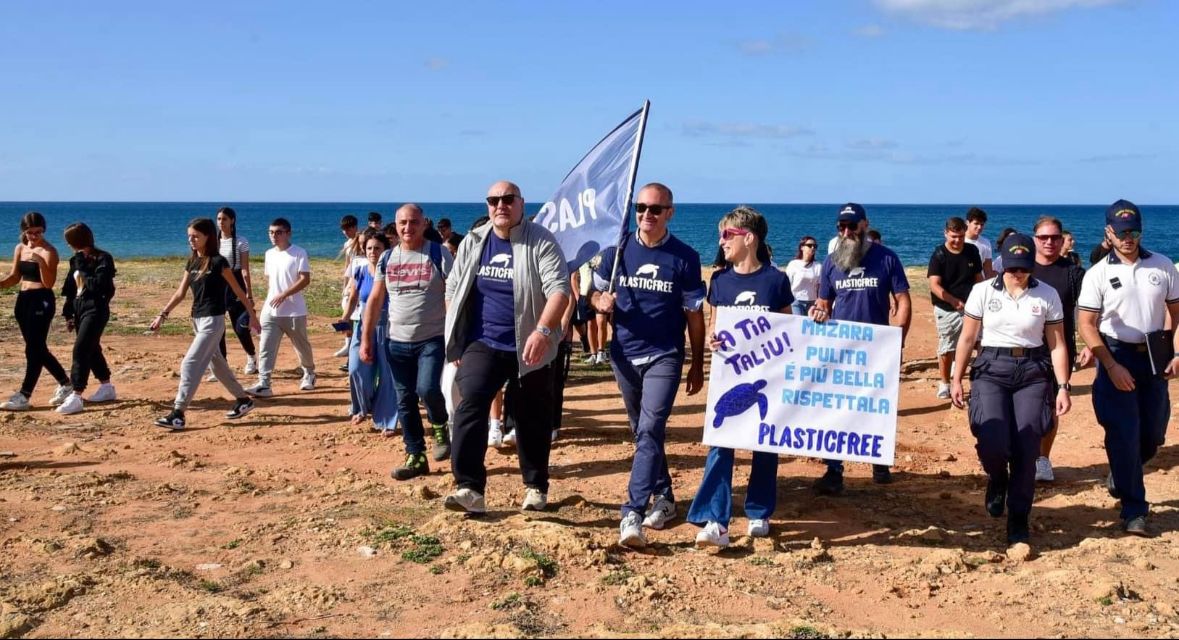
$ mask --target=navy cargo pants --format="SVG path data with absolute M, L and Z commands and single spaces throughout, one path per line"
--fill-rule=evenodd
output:
M 1147 514 L 1149 505 L 1146 501 L 1143 477 L 1143 465 L 1152 459 L 1164 441 L 1170 414 L 1169 392 L 1166 379 L 1152 375 L 1149 358 L 1144 346 L 1129 344 L 1107 339 L 1107 345 L 1115 361 L 1127 369 L 1134 379 L 1135 387 L 1133 391 L 1121 391 L 1116 388 L 1105 369 L 1099 364 L 1092 395 L 1095 416 L 1105 431 L 1105 444 L 1111 472 L 1122 502 L 1121 517 L 1126 520 Z
M 984 347 L 972 365 L 969 409 L 970 428 L 977 441 L 976 448 L 981 464 L 990 477 L 1008 480 L 1007 510 L 1012 515 L 1026 515 L 1030 512 L 1034 496 L 1035 462 L 1039 455 L 1041 438 L 1051 428 L 1054 411 L 1053 392 L 1054 384 L 1049 363 L 1041 350 L 1028 350 L 1031 355 L 1015 356 L 1007 349 Z

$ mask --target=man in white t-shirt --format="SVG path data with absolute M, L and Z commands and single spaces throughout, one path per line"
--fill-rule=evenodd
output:
M 995 277 L 997 273 L 993 267 L 993 248 L 990 242 L 981 235 L 987 223 L 987 213 L 979 207 L 972 207 L 966 214 L 967 229 L 965 236 L 965 242 L 976 246 L 982 260 L 983 278 L 988 279 Z
M 268 281 L 268 294 L 261 313 L 262 332 L 259 365 L 259 382 L 246 390 L 252 395 L 262 397 L 272 396 L 271 375 L 276 362 L 278 346 L 283 335 L 291 339 L 304 373 L 299 389 L 306 391 L 315 389 L 316 376 L 312 350 L 307 333 L 307 308 L 302 292 L 311 282 L 310 266 L 306 251 L 291 243 L 291 225 L 285 218 L 276 218 L 269 226 L 269 237 L 274 246 L 265 253 L 264 271 Z

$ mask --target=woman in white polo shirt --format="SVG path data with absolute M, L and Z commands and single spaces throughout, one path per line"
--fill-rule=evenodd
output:
M 958 409 L 966 406 L 961 379 L 981 329 L 981 350 L 970 368 L 971 390 L 968 415 L 979 458 L 989 478 L 984 507 L 992 517 L 1001 517 L 1007 505 L 1007 543 L 1014 544 L 1029 540 L 1028 518 L 1034 497 L 1035 465 L 1042 437 L 1052 426 L 1052 415 L 1064 415 L 1070 409 L 1069 360 L 1063 333 L 1063 311 L 1058 292 L 1030 276 L 1035 257 L 1032 240 L 1021 234 L 1011 234 L 1000 248 L 1004 272 L 994 278 L 975 284 L 968 298 L 951 387 L 951 399 Z

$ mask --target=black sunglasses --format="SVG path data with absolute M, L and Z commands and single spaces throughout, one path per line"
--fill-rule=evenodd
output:
M 486 199 L 487 204 L 491 207 L 495 207 L 499 206 L 500 202 L 508 206 L 512 206 L 518 196 L 514 194 L 508 194 L 500 196 L 488 196 Z
M 805 243 L 800 245 L 800 247 L 812 248 L 816 248 L 818 246 L 814 243 Z
M 659 216 L 666 211 L 671 209 L 671 206 L 657 205 L 650 205 L 643 203 L 635 203 L 635 209 L 636 213 L 641 214 L 649 212 L 654 216 Z
M 857 229 L 859 223 L 847 222 L 837 223 L 837 229 L 840 231 L 852 229 L 853 230 Z
M 1005 269 L 1005 271 L 1010 273 L 1017 274 L 1026 274 L 1031 273 L 1029 269 L 1018 267 L 1010 267 Z

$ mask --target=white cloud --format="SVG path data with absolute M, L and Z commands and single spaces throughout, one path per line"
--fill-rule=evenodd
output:
M 746 56 L 764 56 L 774 54 L 798 54 L 810 47 L 810 40 L 803 36 L 794 34 L 783 34 L 771 39 L 754 39 L 737 42 L 738 49 Z
M 1127 0 L 873 0 L 875 4 L 883 10 L 901 15 L 937 27 L 956 30 L 992 30 L 1009 20 L 1080 8 L 1087 8 L 1117 4 Z
M 898 146 L 895 141 L 873 137 L 850 140 L 846 145 L 849 149 L 860 150 L 885 150 L 894 149 Z
M 682 129 L 683 134 L 691 137 L 712 136 L 720 136 L 734 138 L 776 139 L 786 139 L 802 136 L 813 135 L 813 131 L 807 128 L 791 126 L 753 123 L 716 123 L 696 121 L 683 124 Z
M 884 28 L 876 24 L 869 24 L 857 28 L 853 31 L 854 35 L 866 38 L 878 38 L 884 36 L 886 32 L 885 32 Z

